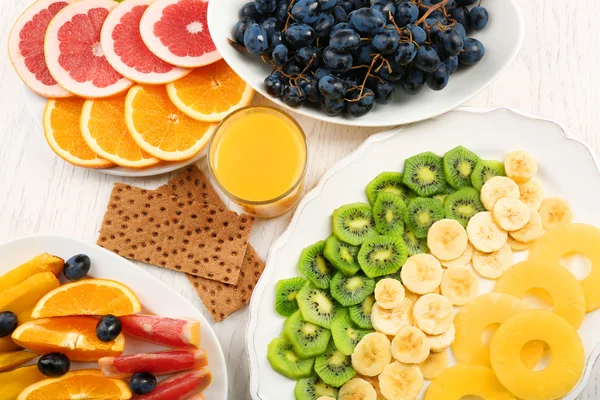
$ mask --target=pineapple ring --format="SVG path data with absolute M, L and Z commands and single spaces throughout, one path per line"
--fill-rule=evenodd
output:
M 522 300 L 529 290 L 541 288 L 547 291 L 552 299 L 552 312 L 564 318 L 577 330 L 581 325 L 585 315 L 586 306 L 584 292 L 578 280 L 565 268 L 557 263 L 538 260 L 527 260 L 511 266 L 499 279 L 494 288 L 494 292 L 510 294 Z
M 520 398 L 535 400 L 558 399 L 569 393 L 579 381 L 583 373 L 585 362 L 585 357 L 583 343 L 576 330 L 563 318 L 551 312 L 544 310 L 528 310 L 511 317 L 502 324 L 493 336 L 490 348 L 491 365 L 499 380 L 511 393 Z M 543 370 L 535 371 L 527 367 L 522 361 L 520 356 L 521 350 L 526 343 L 540 339 L 549 346 L 552 355 L 548 365 Z
M 600 308 L 600 248 L 597 243 L 600 243 L 600 229 L 589 225 L 578 223 L 573 224 L 565 224 L 545 233 L 534 245 L 530 251 L 530 259 L 537 258 L 549 262 L 558 263 L 563 256 L 575 253 L 579 253 L 587 257 L 590 261 L 592 266 L 589 275 L 584 279 L 580 281 L 585 295 L 586 307 L 587 312 Z
M 503 387 L 490 368 L 476 365 L 458 364 L 444 370 L 439 376 L 432 381 L 425 395 L 424 400 L 458 400 L 470 395 L 478 396 L 487 400 L 516 400 L 515 396 L 510 393 Z

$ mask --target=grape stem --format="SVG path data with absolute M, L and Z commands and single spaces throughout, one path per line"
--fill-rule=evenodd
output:
M 294 18 L 291 13 L 291 10 L 296 1 L 297 0 L 292 0 L 288 6 L 287 11 L 287 16 L 288 14 L 286 21 L 283 31 L 285 31 L 289 26 L 290 19 L 294 19 Z
M 428 9 L 422 17 L 416 22 L 415 21 L 415 25 L 419 25 L 425 21 L 429 15 L 431 15 L 434 11 L 444 7 L 448 4 L 450 0 L 443 0 L 443 1 L 439 3 L 428 8 Z
M 377 54 L 374 58 L 366 74 L 362 84 L 360 87 L 361 89 L 359 94 L 358 99 L 361 99 L 365 86 L 373 68 L 377 60 L 381 59 L 381 54 Z

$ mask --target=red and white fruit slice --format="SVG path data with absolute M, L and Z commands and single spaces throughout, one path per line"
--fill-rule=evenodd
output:
M 200 322 L 189 319 L 177 319 L 145 314 L 136 314 L 121 317 L 123 332 L 130 336 L 152 343 L 173 348 L 183 348 L 198 347 L 200 340 Z
M 11 61 L 18 75 L 29 88 L 41 96 L 48 98 L 63 98 L 73 96 L 66 90 L 53 78 L 48 69 L 44 55 L 44 40 L 47 28 L 50 22 L 58 12 L 75 0 L 39 0 L 22 13 L 13 26 L 9 36 L 8 50 Z
M 153 0 L 127 0 L 112 10 L 106 19 L 102 28 L 100 40 L 103 52 L 110 65 L 121 74 L 131 80 L 143 84 L 164 84 L 172 82 L 188 74 L 191 70 L 174 66 L 155 56 L 144 43 L 141 37 L 139 27 L 142 16 Z
M 212 380 L 212 375 L 208 369 L 199 369 L 185 372 L 172 376 L 158 383 L 154 390 L 150 394 L 135 396 L 136 400 L 176 400 L 203 399 L 200 395 L 210 384 Z
M 100 368 L 105 376 L 115 378 L 128 378 L 139 372 L 149 372 L 156 376 L 169 375 L 175 373 L 204 367 L 208 365 L 208 360 L 206 352 L 202 349 L 193 350 L 170 350 L 152 353 L 147 353 L 127 355 L 115 357 L 106 357 L 102 358 L 98 361 Z
M 133 82 L 125 78 L 114 69 L 108 62 L 105 57 L 100 44 L 100 34 L 102 26 L 110 11 L 119 4 L 111 0 L 85 0 L 72 3 L 61 10 L 50 23 L 46 32 L 44 49 L 46 61 L 49 70 L 56 81 L 69 91 L 81 97 L 88 98 L 99 98 L 111 96 L 123 92 L 132 86 Z
M 207 14 L 208 0 L 155 0 L 147 9 L 140 22 L 140 33 L 145 44 L 156 56 L 168 63 L 185 68 L 199 67 L 210 64 L 221 59 L 208 29 Z

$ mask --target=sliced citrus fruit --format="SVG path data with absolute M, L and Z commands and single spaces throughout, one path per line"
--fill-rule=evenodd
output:
M 39 255 L 19 266 L 13 269 L 0 277 L 0 295 L 3 291 L 15 286 L 24 281 L 33 275 L 42 272 L 50 271 L 57 276 L 61 273 L 64 265 L 64 260 L 60 258 L 44 252 L 43 254 Z
M 122 75 L 133 81 L 144 84 L 163 84 L 171 82 L 184 76 L 192 70 L 174 66 L 155 56 L 146 46 L 141 37 L 139 28 L 141 19 L 148 6 L 154 0 L 127 0 L 112 10 L 106 19 L 102 28 L 100 41 L 107 61 Z
M 19 394 L 17 400 L 62 400 L 85 399 L 100 399 L 123 400 L 130 399 L 132 394 L 127 384 L 120 380 L 107 378 L 98 370 L 80 370 L 78 371 L 70 372 L 59 378 L 46 379 L 32 385 Z
M 2 390 L 0 393 L 0 398 L 3 400 L 11 400 L 16 399 L 19 394 L 28 387 L 47 378 L 47 377 L 40 373 L 36 365 L 33 365 L 15 369 L 11 371 L 0 373 L 0 387 Z
M 198 68 L 183 78 L 167 85 L 167 91 L 174 105 L 189 116 L 195 119 L 208 122 L 218 122 L 231 112 L 248 105 L 253 97 L 253 89 L 230 68 L 225 61 L 222 60 L 204 67 Z
M 115 378 L 127 378 L 139 372 L 149 372 L 156 376 L 167 375 L 192 369 L 204 367 L 208 365 L 207 353 L 202 349 L 195 350 L 170 350 L 152 353 L 135 354 L 116 357 L 107 357 L 99 360 L 99 366 L 103 373 L 107 376 Z
M 26 351 L 12 351 L 14 352 L 0 353 L 0 372 L 6 371 L 23 364 L 29 361 L 38 356 L 37 354 Z
M 169 98 L 165 88 L 161 86 L 142 86 L 138 85 L 130 89 L 126 97 L 125 110 L 125 120 L 130 133 L 138 145 L 146 152 L 159 159 L 169 161 L 177 161 L 192 158 L 205 147 L 216 127 L 215 124 L 197 121 L 188 116 L 175 107 Z
M 51 21 L 46 32 L 44 50 L 46 63 L 53 78 L 68 91 L 84 98 L 94 98 L 107 97 L 127 90 L 133 83 L 118 73 L 107 61 L 103 53 L 100 43 L 100 34 L 103 23 L 109 12 L 117 6 L 117 2 L 110 0 L 88 0 L 77 1 L 63 8 Z
M 141 37 L 148 48 L 158 57 L 171 64 L 186 68 L 197 67 L 210 64 L 222 58 L 212 39 L 208 28 L 207 15 L 208 0 L 157 0 L 150 5 L 142 17 L 140 24 Z
M 59 157 L 72 164 L 78 166 L 92 168 L 110 168 L 115 165 L 111 162 L 100 157 L 90 149 L 84 140 L 80 128 L 80 120 L 82 108 L 85 100 L 78 98 L 69 98 L 71 99 L 49 100 L 44 111 L 43 122 L 45 136 L 48 143 L 51 148 Z
M 11 311 L 17 315 L 35 306 L 35 304 L 49 292 L 60 286 L 59 280 L 52 272 L 46 271 L 34 275 L 10 289 L 5 290 L 0 298 L 0 310 L 5 311 Z
M 8 50 L 11 61 L 18 75 L 29 88 L 41 96 L 49 98 L 61 98 L 73 96 L 66 90 L 53 78 L 48 69 L 44 55 L 44 39 L 48 25 L 55 15 L 74 0 L 41 0 L 36 2 L 23 12 L 14 24 L 9 36 Z
M 12 337 L 17 344 L 30 351 L 40 354 L 45 354 L 53 352 L 60 352 L 66 355 L 72 361 L 90 362 L 98 360 L 103 357 L 117 356 L 122 354 L 125 346 L 125 337 L 121 334 L 113 342 L 101 342 L 96 335 L 96 327 L 99 321 L 95 318 L 82 316 L 68 317 L 47 318 L 30 321 L 20 326 L 13 332 Z
M 141 305 L 136 295 L 127 286 L 115 281 L 100 279 L 87 279 L 63 285 L 45 295 L 37 304 L 32 313 L 32 318 L 42 318 L 62 316 L 83 315 L 101 316 L 106 315 L 122 316 L 136 313 L 141 311 Z
M 208 369 L 198 369 L 181 373 L 168 378 L 160 382 L 152 392 L 146 395 L 136 396 L 137 400 L 181 400 L 188 399 L 196 393 L 204 391 L 210 384 L 212 380 L 212 375 Z
M 158 164 L 161 161 L 153 157 L 143 151 L 132 138 L 125 123 L 124 117 L 125 95 L 121 94 L 107 99 L 88 100 L 83 105 L 81 117 L 81 131 L 86 144 L 96 153 L 102 157 L 121 166 L 131 168 L 144 168 Z
M 140 314 L 120 317 L 123 327 L 123 332 L 130 336 L 149 342 L 173 348 L 181 348 L 198 347 L 200 339 L 200 322 L 189 319 L 178 319 L 149 315 Z

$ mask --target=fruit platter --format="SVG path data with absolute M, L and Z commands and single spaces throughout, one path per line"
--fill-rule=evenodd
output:
M 598 259 L 594 245 L 600 237 L 600 222 L 591 193 L 600 193 L 597 161 L 585 144 L 569 138 L 559 125 L 505 109 L 456 111 L 418 125 L 372 136 L 364 145 L 325 174 L 318 186 L 303 199 L 288 229 L 274 245 L 251 303 L 251 318 L 247 338 L 252 377 L 250 390 L 254 399 L 447 399 L 473 395 L 488 399 L 575 399 L 582 391 L 597 356 L 600 295 L 597 282 Z M 570 171 L 576 171 L 586 187 L 572 180 Z M 563 258 L 577 254 L 585 256 L 587 265 L 578 257 Z
M 13 241 L 0 246 L 4 261 L 0 274 L 0 288 L 2 295 L 0 317 L 0 397 L 8 399 L 68 399 L 73 397 L 123 399 L 135 398 L 146 399 L 227 399 L 227 372 L 221 348 L 208 322 L 197 309 L 166 285 L 127 261 L 101 248 L 70 239 L 50 236 L 34 236 Z

